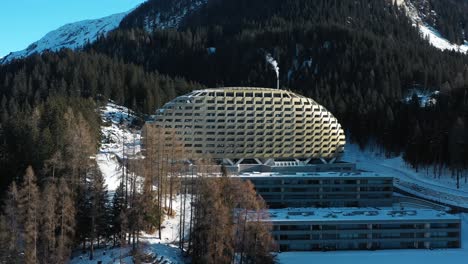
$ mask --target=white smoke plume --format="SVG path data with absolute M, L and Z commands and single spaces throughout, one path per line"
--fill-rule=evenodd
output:
M 272 57 L 270 53 L 267 53 L 266 56 L 266 60 L 273 68 L 276 73 L 277 81 L 277 87 L 279 90 L 279 69 L 278 62 Z

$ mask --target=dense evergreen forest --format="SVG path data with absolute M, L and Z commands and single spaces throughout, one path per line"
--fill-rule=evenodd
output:
M 417 167 L 433 164 L 450 167 L 455 171 L 466 169 L 468 162 L 467 142 L 468 102 L 468 56 L 453 52 L 437 50 L 423 39 L 403 10 L 388 0 L 346 0 L 338 1 L 316 0 L 270 0 L 267 4 L 260 0 L 211 0 L 205 5 L 192 6 L 206 1 L 177 0 L 150 0 L 128 15 L 117 30 L 78 51 L 65 50 L 35 55 L 0 66 L 0 190 L 6 200 L 0 225 L 0 261 L 18 261 L 18 251 L 31 246 L 38 254 L 20 257 L 33 262 L 37 255 L 50 263 L 67 259 L 73 246 L 85 246 L 112 240 L 113 244 L 137 243 L 139 231 L 153 231 L 161 226 L 163 207 L 171 213 L 172 205 L 163 206 L 166 198 L 145 189 L 142 196 L 128 185 L 122 185 L 114 195 L 113 201 L 106 201 L 105 186 L 93 157 L 99 145 L 100 118 L 96 109 L 109 99 L 143 114 L 149 114 L 172 98 L 198 88 L 228 86 L 276 86 L 275 74 L 264 58 L 270 53 L 279 62 L 281 86 L 312 98 L 325 106 L 340 120 L 351 139 L 364 147 L 370 142 L 376 142 L 388 156 L 403 153 L 407 162 Z M 250 252 L 252 237 L 235 237 L 241 223 L 232 223 L 233 215 L 221 213 L 218 218 L 205 217 L 242 207 L 260 212 L 265 206 L 248 185 L 234 191 L 245 194 L 242 201 L 223 195 L 239 184 L 222 179 L 214 183 L 198 182 L 193 210 L 199 221 L 195 223 L 200 232 L 191 235 L 188 248 L 197 263 L 219 263 L 234 257 L 233 251 L 243 247 L 247 264 L 260 257 L 270 264 L 271 239 L 264 225 L 250 226 L 253 234 L 264 238 L 259 252 Z M 451 41 L 463 42 L 466 23 L 465 4 L 458 5 L 461 0 L 440 1 L 429 0 L 440 16 L 437 26 Z M 146 187 L 153 186 L 152 166 L 143 162 L 129 165 L 130 170 L 145 177 Z M 200 247 L 200 242 L 217 236 L 207 231 L 207 226 L 225 226 L 229 228 L 214 230 L 232 238 L 229 243 L 211 239 L 213 243 Z M 171 195 L 183 188 L 160 170 L 157 180 Z M 416 95 L 411 94 L 415 87 L 437 92 L 432 104 L 423 106 Z M 181 21 L 179 28 L 163 29 L 157 27 L 159 21 L 171 26 L 174 22 L 170 17 L 183 9 L 194 10 Z M 44 216 L 50 211 L 65 221 L 60 225 Z M 209 202 L 218 201 L 213 208 L 201 207 Z M 38 241 L 51 247 L 34 248 Z M 65 217 L 64 211 L 77 216 L 73 219 Z M 217 252 L 221 243 L 224 254 Z M 137 181 L 128 174 L 127 181 Z M 45 203 L 34 203 L 41 198 Z
M 2 85 L 0 91 L 0 114 L 1 118 L 0 129 L 0 160 L 1 190 L 5 190 L 11 180 L 20 177 L 28 165 L 32 165 L 38 173 L 39 178 L 46 174 L 47 161 L 53 158 L 55 153 L 59 153 L 65 164 L 69 163 L 66 153 L 75 147 L 71 142 L 67 142 L 67 132 L 74 132 L 74 127 L 66 123 L 67 113 L 72 112 L 74 116 L 80 116 L 92 132 L 94 150 L 97 150 L 100 134 L 100 120 L 96 110 L 99 103 L 111 98 L 121 104 L 130 105 L 138 111 L 150 112 L 178 94 L 185 93 L 201 86 L 187 81 L 181 78 L 171 78 L 154 72 L 147 72 L 139 66 L 123 63 L 98 54 L 64 51 L 59 53 L 47 53 L 11 63 L 0 68 L 0 78 Z

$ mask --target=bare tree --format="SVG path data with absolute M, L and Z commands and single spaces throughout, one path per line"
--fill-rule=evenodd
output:
M 58 196 L 57 190 L 56 186 L 54 182 L 48 182 L 45 187 L 42 193 L 40 219 L 41 233 L 40 240 L 41 238 L 40 249 L 40 259 L 45 263 L 54 263 L 55 258 L 56 242 L 57 217 L 56 212 Z
M 15 181 L 10 185 L 5 202 L 4 213 L 5 214 L 4 219 L 5 228 L 2 233 L 7 239 L 6 243 L 1 246 L 4 246 L 6 256 L 4 260 L 8 263 L 18 263 L 19 259 L 19 254 L 21 250 L 20 246 L 22 238 L 22 233 L 20 229 L 20 223 L 21 219 L 19 209 L 19 195 Z
M 57 243 L 56 257 L 57 263 L 62 263 L 66 262 L 69 258 L 71 252 L 71 248 L 73 244 L 75 231 L 75 219 L 76 211 L 72 192 L 65 178 L 61 178 L 58 187 L 59 191 L 59 198 L 57 204 L 57 222 L 58 226 Z
M 25 263 L 29 264 L 38 263 L 37 254 L 37 250 L 39 230 L 39 191 L 36 182 L 36 177 L 31 166 L 29 166 L 26 171 L 21 188 L 19 192 L 19 207 L 24 231 L 23 235 L 25 244 L 24 249 Z

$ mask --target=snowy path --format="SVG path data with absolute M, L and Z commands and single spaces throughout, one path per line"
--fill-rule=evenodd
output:
M 387 174 L 395 177 L 395 186 L 402 190 L 417 196 L 430 200 L 460 207 L 468 208 L 468 193 L 466 184 L 462 189 L 457 190 L 454 183 L 446 183 L 433 178 L 424 176 L 410 168 L 405 164 L 401 157 L 398 157 L 389 159 L 383 158 L 369 151 L 361 151 L 355 144 L 347 144 L 344 160 L 350 162 L 356 162 L 358 169 L 376 172 L 382 174 Z M 451 178 L 445 175 L 444 178 Z

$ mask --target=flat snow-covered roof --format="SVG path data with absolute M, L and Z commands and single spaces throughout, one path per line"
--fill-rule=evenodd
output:
M 298 208 L 270 209 L 268 210 L 271 222 L 304 221 L 314 221 L 321 222 L 325 221 L 329 222 L 340 221 L 383 221 L 381 220 L 389 221 L 393 220 L 397 221 L 406 220 L 460 220 L 459 216 L 449 214 L 445 212 L 431 209 L 399 208 L 386 207 L 384 208 L 371 207 L 369 208 Z
M 379 173 L 360 171 L 354 172 L 285 172 L 254 172 L 242 173 L 238 176 L 247 178 L 250 177 L 254 178 L 263 177 L 309 177 L 326 178 L 328 177 L 333 178 L 340 177 L 347 178 L 345 177 L 352 178 L 373 178 L 377 177 L 392 178 L 392 176 L 377 174 Z

